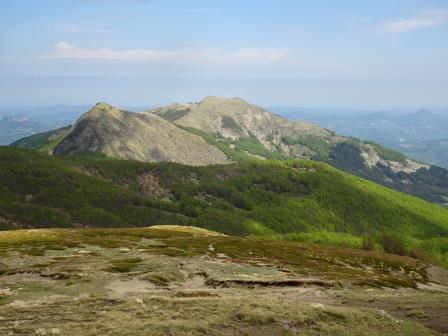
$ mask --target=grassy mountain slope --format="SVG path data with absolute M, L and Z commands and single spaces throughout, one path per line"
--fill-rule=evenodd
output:
M 377 111 L 373 112 L 351 111 L 312 110 L 308 109 L 288 107 L 271 108 L 271 110 L 284 116 L 291 120 L 301 120 L 314 123 L 338 133 L 363 139 L 373 140 L 401 152 L 414 159 L 442 167 L 448 168 L 448 116 L 432 112 L 425 109 L 410 113 L 401 113 L 389 111 Z
M 201 165 L 223 163 L 228 163 L 227 156 L 217 148 L 206 143 L 201 137 L 181 129 L 159 117 L 148 113 L 136 113 L 124 111 L 104 103 L 98 103 L 80 118 L 54 149 L 53 155 L 76 155 L 95 152 L 100 152 L 110 156 L 147 162 L 170 161 L 193 165 Z
M 397 171 L 392 167 L 381 162 L 368 166 L 363 158 L 363 147 L 358 143 L 352 142 L 338 144 L 332 148 L 329 158 L 323 161 L 330 163 L 333 166 L 344 171 L 370 180 L 405 193 L 412 194 L 432 202 L 442 205 L 446 205 L 448 200 L 448 169 L 432 166 L 414 171 Z M 386 149 L 382 149 L 383 153 L 389 157 L 400 158 L 402 154 Z M 375 144 L 369 144 L 369 146 L 380 146 Z
M 112 159 L 101 156 L 58 158 L 27 150 L 4 147 L 0 149 L 0 224 L 2 228 L 23 227 L 59 227 L 88 226 L 111 227 L 146 226 L 157 224 L 169 224 L 192 225 L 230 234 L 247 235 L 251 234 L 284 237 L 302 232 L 318 234 L 325 232 L 338 234 L 345 233 L 354 238 L 366 235 L 377 236 L 387 233 L 399 236 L 412 246 L 423 245 L 427 251 L 443 256 L 447 251 L 448 221 L 448 210 L 408 195 L 402 194 L 367 181 L 341 172 L 325 164 L 308 161 L 251 161 L 225 165 L 194 167 L 171 163 L 145 163 Z
M 12 143 L 10 146 L 15 147 L 31 149 L 40 151 L 48 153 L 52 153 L 53 150 L 66 135 L 70 129 L 71 125 L 57 129 L 42 133 L 32 135 L 18 140 Z

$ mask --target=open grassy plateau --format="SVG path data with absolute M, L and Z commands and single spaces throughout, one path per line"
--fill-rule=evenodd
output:
M 235 237 L 192 227 L 157 226 L 149 228 L 24 229 L 0 232 L 0 335 L 286 335 L 438 335 L 448 333 L 448 275 L 445 270 L 408 257 L 363 250 L 256 238 Z

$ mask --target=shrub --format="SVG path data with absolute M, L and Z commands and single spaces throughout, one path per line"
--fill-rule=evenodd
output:
M 161 275 L 157 274 L 153 274 L 143 278 L 146 280 L 158 286 L 160 286 L 164 287 L 168 286 L 170 281 L 165 277 Z
M 115 260 L 111 262 L 111 266 L 105 269 L 106 271 L 113 272 L 125 273 L 129 272 L 136 267 L 138 263 L 139 263 L 143 260 L 139 258 L 129 258 L 127 259 Z
M 383 235 L 381 239 L 381 244 L 385 252 L 387 253 L 399 255 L 407 255 L 407 252 L 404 243 L 399 239 L 398 238 L 391 235 Z
M 375 249 L 375 243 L 374 239 L 370 236 L 363 236 L 362 241 L 362 249 L 371 251 Z
M 254 209 L 254 205 L 253 204 L 244 194 L 240 193 L 236 193 L 231 196 L 231 203 L 237 208 L 247 210 L 252 210 Z
M 411 250 L 409 254 L 412 258 L 418 259 L 424 262 L 428 262 L 429 263 L 433 262 L 433 258 L 426 252 L 422 249 L 417 247 Z

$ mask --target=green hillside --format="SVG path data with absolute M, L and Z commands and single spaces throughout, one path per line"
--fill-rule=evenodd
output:
M 115 227 L 148 226 L 158 224 L 193 225 L 233 235 L 264 235 L 273 238 L 286 238 L 360 247 L 364 235 L 380 241 L 382 235 L 399 236 L 408 250 L 419 246 L 442 260 L 448 251 L 448 211 L 415 197 L 403 194 L 339 171 L 325 164 L 308 161 L 251 161 L 225 165 L 194 167 L 171 163 L 146 163 L 112 159 L 101 156 L 79 157 L 53 157 L 41 153 L 9 147 L 0 147 L 0 227 L 4 229 L 18 227 L 69 227 L 80 226 Z
M 36 150 L 48 153 L 52 151 L 65 136 L 69 130 L 71 126 L 67 126 L 61 128 L 42 133 L 35 134 L 18 140 L 12 143 L 11 146 L 16 147 Z

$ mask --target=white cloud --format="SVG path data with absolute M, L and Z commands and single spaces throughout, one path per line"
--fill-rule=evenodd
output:
M 55 24 L 53 25 L 49 25 L 47 28 L 50 30 L 58 31 L 68 33 L 107 33 L 111 31 L 103 27 L 95 25 L 72 24 Z
M 294 61 L 291 56 L 291 50 L 286 48 L 253 48 L 239 49 L 231 51 L 220 49 L 182 49 L 176 50 L 154 49 L 131 49 L 117 50 L 97 48 L 83 48 L 64 42 L 59 42 L 54 45 L 54 50 L 52 54 L 41 56 L 41 58 L 50 59 L 100 60 L 113 61 L 140 61 L 161 64 L 194 65 L 212 65 L 216 66 L 239 65 L 262 65 L 276 63 L 282 64 L 286 62 L 293 63 Z
M 385 32 L 394 34 L 399 33 L 403 33 L 411 31 L 422 28 L 434 27 L 448 22 L 448 9 L 428 9 L 417 12 L 415 15 L 406 18 L 402 18 L 387 22 L 382 26 Z

